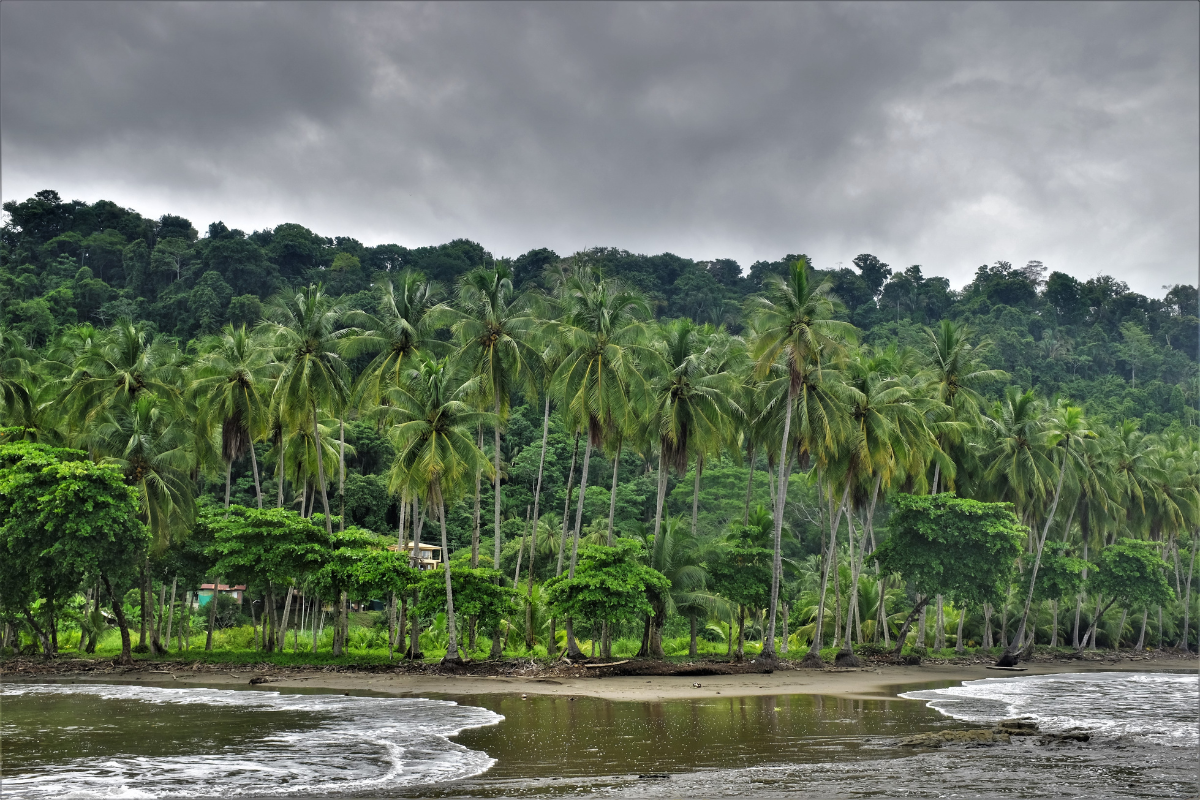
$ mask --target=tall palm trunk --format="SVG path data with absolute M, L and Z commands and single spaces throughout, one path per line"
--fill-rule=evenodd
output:
M 1187 575 L 1187 581 L 1184 594 L 1184 612 L 1183 625 L 1180 638 L 1177 647 L 1184 649 L 1189 648 L 1190 638 L 1190 600 L 1193 574 L 1197 552 L 1200 548 L 1194 539 L 1192 547 L 1192 554 Z
M 850 486 L 848 482 L 841 502 L 835 514 L 831 506 L 830 511 L 831 524 L 830 529 L 830 537 L 825 556 L 825 566 L 823 571 L 814 637 L 805 660 L 814 664 L 814 659 L 819 660 L 823 634 L 823 623 L 829 579 L 835 556 L 837 531 L 840 526 L 840 519 L 848 502 Z
M 143 571 L 146 601 L 143 608 L 145 622 L 144 624 L 149 633 L 149 646 L 151 654 L 157 655 L 163 651 L 155 618 L 153 583 L 148 554 L 144 558 L 144 566 Z
M 252 470 L 255 486 L 257 506 L 260 511 L 263 507 L 263 499 L 259 472 L 253 442 L 251 442 L 249 448 L 252 465 Z
M 1070 443 L 1069 438 L 1064 446 L 1063 456 L 1053 501 L 1043 527 L 1043 531 L 1037 543 L 1037 548 L 1026 599 L 1021 619 L 1014 642 L 1019 644 L 1023 639 L 1032 603 L 1037 575 L 1044 548 L 1044 545 L 1060 499 L 1065 474 L 1067 470 L 1067 461 Z M 1002 658 L 1006 655 L 1010 656 L 1016 650 L 1011 644 L 1006 650 Z
M 576 513 L 576 518 L 573 535 L 571 556 L 568 573 L 569 579 L 574 577 L 577 560 L 577 554 L 582 522 L 582 518 L 585 500 L 591 451 L 593 446 L 590 430 L 586 434 L 585 450 L 580 479 L 580 490 Z M 583 654 L 578 645 L 573 634 L 573 620 L 568 617 L 566 623 L 567 654 L 571 657 L 581 657 Z
M 345 527 L 345 447 L 344 424 L 344 417 L 339 418 L 339 490 L 340 508 L 339 531 L 344 533 Z
M 214 579 L 213 590 L 209 604 L 208 628 L 206 638 L 205 651 L 211 651 L 213 646 L 213 635 L 215 627 L 217 605 L 221 577 L 217 575 Z
M 665 460 L 664 448 L 660 447 L 660 452 L 657 482 L 656 508 L 654 526 L 654 533 L 656 542 L 661 529 L 667 482 L 667 466 Z
M 446 596 L 447 633 L 448 641 L 446 654 L 443 660 L 445 662 L 460 662 L 461 658 L 458 651 L 456 623 L 453 599 L 451 572 L 447 558 L 442 567 L 445 574 Z M 449 553 L 446 523 L 445 518 L 445 504 L 444 499 L 439 499 L 438 507 L 442 550 L 444 554 Z M 438 493 L 440 498 L 440 489 Z
M 752 497 L 752 490 L 755 468 L 755 449 L 751 441 L 747 446 L 748 450 L 749 472 L 744 507 L 743 526 L 748 525 L 749 510 Z
M 963 654 L 965 648 L 963 640 L 963 631 L 967 610 L 965 606 L 960 609 L 959 620 L 956 633 L 956 643 L 955 650 L 957 654 Z
M 500 411 L 499 394 L 494 399 L 494 412 L 497 418 L 497 422 L 494 426 L 494 546 L 493 569 L 497 571 L 497 584 L 499 579 L 502 537 L 501 526 L 501 472 L 500 468 L 501 436 L 499 419 Z M 491 657 L 498 658 L 503 655 L 503 649 L 500 626 L 498 622 L 492 636 Z
M 413 614 L 411 626 L 411 642 L 409 652 L 409 657 L 414 660 L 422 657 L 419 640 L 420 632 L 420 620 L 417 611 L 419 599 L 419 589 L 414 588 L 413 595 Z M 418 558 L 421 535 L 423 528 L 423 519 L 420 515 L 418 499 L 414 496 L 413 501 L 413 547 L 414 559 Z
M 165 645 L 164 651 L 169 650 L 172 630 L 178 577 L 177 575 L 173 578 L 170 600 L 167 610 Z
M 530 561 L 528 569 L 530 577 L 527 590 L 526 615 L 526 645 L 528 649 L 532 649 L 534 645 L 534 637 L 532 623 L 532 599 L 535 557 L 537 542 L 539 518 L 539 507 L 548 437 L 550 402 L 548 394 L 545 401 L 543 425 L 543 436 L 537 481 L 535 489 L 533 511 L 533 524 L 530 554 Z
M 501 435 L 499 419 L 500 409 L 499 397 L 496 396 L 494 406 L 494 412 L 497 417 L 497 422 L 494 428 L 494 477 L 493 481 L 494 499 L 494 548 L 493 569 L 499 570 L 500 564 L 502 538 L 501 525 L 501 488 L 500 484 L 501 476 L 500 464 L 501 442 Z
M 277 491 L 277 508 L 283 509 L 284 497 L 284 483 L 285 479 L 284 466 L 284 441 L 281 429 L 278 439 L 279 445 L 279 450 L 277 470 L 277 478 L 278 482 Z
M 563 570 L 567 536 L 569 524 L 569 511 L 571 504 L 576 462 L 579 444 L 580 435 L 578 431 L 575 436 L 575 440 L 571 464 L 569 471 L 563 517 L 563 524 L 557 561 L 556 577 L 561 576 Z M 549 636 L 547 644 L 547 653 L 553 657 L 557 649 L 556 634 L 556 618 L 551 616 Z
M 610 505 L 608 521 L 608 546 L 614 546 L 614 527 L 616 498 L 618 483 L 618 472 L 622 443 L 619 438 L 613 460 L 613 470 L 612 485 L 610 495 Z
M 472 569 L 478 568 L 479 558 L 481 515 L 481 471 L 477 471 L 475 479 L 475 489 L 473 515 L 473 526 L 471 544 L 471 559 L 470 564 Z M 477 427 L 477 447 L 481 453 L 483 450 L 483 440 L 482 427 Z M 471 643 L 471 650 L 474 644 L 473 639 Z
M 319 484 L 325 518 L 325 525 L 328 536 L 332 537 L 332 526 L 323 465 L 323 459 L 316 406 L 314 404 L 313 408 L 314 440 L 317 458 Z
M 282 616 L 277 634 L 278 640 L 277 649 L 282 652 L 285 648 L 286 644 L 286 636 L 289 625 L 291 613 L 291 608 L 294 591 L 294 580 L 287 586 L 285 601 Z
M 779 486 L 774 523 L 773 545 L 774 551 L 768 627 L 764 639 L 762 656 L 769 660 L 775 658 L 775 635 L 782 564 L 781 555 L 783 512 L 786 506 L 788 460 L 787 453 L 790 440 L 790 430 L 793 407 L 795 400 L 795 380 L 789 379 L 787 401 L 781 446 Z
M 698 517 L 698 503 L 701 475 L 703 464 L 703 457 L 697 454 L 694 482 L 693 501 L 691 527 L 691 534 L 694 540 L 696 536 Z

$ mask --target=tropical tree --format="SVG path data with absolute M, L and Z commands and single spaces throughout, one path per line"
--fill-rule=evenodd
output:
M 554 326 L 554 332 L 563 342 L 564 356 L 551 381 L 551 391 L 558 406 L 573 428 L 584 434 L 585 447 L 568 577 L 573 578 L 586 493 L 591 451 L 617 430 L 630 424 L 635 395 L 645 395 L 645 379 L 637 370 L 636 356 L 647 352 L 644 344 L 646 329 L 642 319 L 649 315 L 649 308 L 642 296 L 608 281 L 596 281 L 587 267 L 580 267 L 568 276 L 558 291 L 564 315 Z M 569 654 L 576 657 L 580 654 L 568 619 L 567 645 Z
M 201 345 L 201 353 L 189 391 L 198 401 L 200 416 L 208 430 L 219 429 L 221 457 L 226 466 L 225 506 L 229 506 L 231 470 L 233 462 L 250 452 L 258 509 L 263 507 L 261 485 L 254 445 L 266 432 L 269 419 L 268 393 L 278 368 L 272 357 L 272 351 L 262 337 L 248 331 L 245 326 L 235 328 L 229 324 L 221 333 L 207 338 Z
M 428 507 L 437 509 L 443 553 L 449 553 L 446 524 L 446 506 L 461 495 L 468 480 L 477 472 L 490 473 L 492 467 L 473 439 L 476 426 L 496 423 L 494 414 L 480 411 L 470 400 L 481 390 L 478 374 L 464 381 L 455 375 L 448 361 L 421 357 L 407 372 L 401 385 L 387 390 L 387 418 L 391 425 L 390 435 L 396 454 L 389 476 L 389 490 L 403 497 L 421 497 Z M 452 585 L 450 571 L 445 569 L 448 647 L 445 659 L 448 663 L 461 661 L 458 649 Z
M 327 534 L 332 535 L 332 521 L 329 507 L 319 425 L 319 414 L 322 407 L 338 412 L 344 407 L 349 395 L 349 373 L 340 353 L 344 341 L 356 331 L 341 325 L 347 311 L 346 307 L 330 300 L 318 284 L 293 293 L 277 296 L 265 310 L 264 334 L 270 337 L 280 369 L 271 397 L 271 402 L 283 425 L 294 427 L 310 426 L 313 431 L 318 465 L 317 476 L 323 507 Z
M 776 657 L 774 641 L 782 559 L 781 538 L 789 469 L 788 450 L 791 443 L 791 425 L 798 392 L 806 382 L 805 377 L 815 367 L 819 372 L 822 356 L 829 358 L 856 334 L 851 324 L 833 318 L 841 303 L 832 295 L 832 285 L 828 280 L 813 285 L 807 260 L 802 258 L 791 264 L 785 277 L 772 277 L 763 296 L 753 298 L 749 307 L 754 335 L 752 351 L 756 361 L 756 376 L 765 377 L 780 360 L 786 375 L 786 400 L 782 408 L 776 411 L 783 419 L 773 550 L 775 555 L 769 610 L 768 632 L 764 642 L 763 656 L 768 659 Z M 833 445 L 826 414 L 818 405 L 810 416 L 803 408 L 800 418 L 802 426 L 809 427 L 825 446 Z M 820 427 L 811 429 L 814 420 Z

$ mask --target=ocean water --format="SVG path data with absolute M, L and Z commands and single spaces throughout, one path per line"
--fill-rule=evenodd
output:
M 892 699 L 852 700 L 806 696 L 719 697 L 671 702 L 614 702 L 585 697 L 489 695 L 444 700 L 242 690 L 82 684 L 8 685 L 2 688 L 3 797 L 554 797 L 583 794 L 611 797 L 950 798 L 1157 798 L 1197 796 L 1197 702 L 1200 690 L 1195 674 L 1095 673 L 984 679 L 952 687 L 916 690 Z M 897 746 L 901 736 L 928 730 L 982 726 L 1013 716 L 1033 716 L 1047 732 L 1084 728 L 1093 734 L 1091 743 L 1044 744 L 1034 736 L 1004 746 L 917 751 Z
M 995 678 L 965 682 L 963 686 L 903 693 L 900 697 L 927 701 L 929 706 L 952 718 L 975 723 L 990 724 L 1006 718 L 1025 717 L 1033 718 L 1044 732 L 1062 732 L 1075 729 L 1088 730 L 1101 744 L 1158 745 L 1195 751 L 1200 743 L 1200 685 L 1196 674 L 1105 672 Z
M 503 717 L 485 709 L 438 700 L 184 688 L 119 685 L 10 685 L 3 686 L 0 731 L 4 746 L 3 796 L 26 798 L 144 798 L 214 796 L 318 796 L 394 792 L 421 785 L 443 784 L 485 772 L 495 761 L 488 755 L 449 740 L 467 728 L 498 724 Z

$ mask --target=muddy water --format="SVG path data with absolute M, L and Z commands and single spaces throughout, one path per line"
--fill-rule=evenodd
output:
M 82 684 L 10 685 L 2 688 L 3 797 L 336 796 L 553 796 L 582 793 L 612 796 L 673 797 L 1166 797 L 1196 795 L 1195 676 L 1120 674 L 1071 679 L 1010 678 L 910 692 L 909 699 L 843 700 L 811 696 L 724 698 L 653 703 L 615 702 L 592 698 L 489 696 L 423 699 L 266 691 Z M 1048 729 L 1086 727 L 1095 732 L 1091 743 L 1041 746 L 1034 739 L 1002 747 L 916 751 L 896 746 L 899 737 L 938 728 L 983 726 L 1012 713 L 1034 713 Z

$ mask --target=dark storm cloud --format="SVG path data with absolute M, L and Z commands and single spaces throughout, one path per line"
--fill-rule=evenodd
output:
M 984 261 L 1037 259 L 1080 276 L 1113 271 L 1144 292 L 1195 277 L 1200 185 L 1197 34 L 1200 15 L 1195 4 L 532 4 L 85 4 L 8 2 L 0 6 L 0 110 L 5 200 L 51 186 L 74 198 L 109 198 L 148 213 L 181 212 L 201 225 L 217 218 L 246 229 L 297 220 L 323 233 L 413 245 L 469 236 L 501 255 L 547 245 L 561 252 L 597 245 L 750 261 L 804 250 L 825 267 L 869 250 L 895 265 L 917 263 L 960 284 Z

